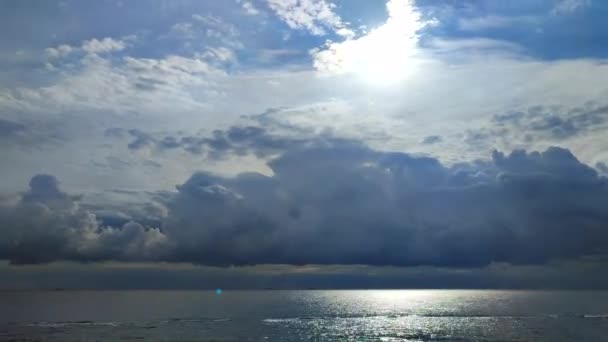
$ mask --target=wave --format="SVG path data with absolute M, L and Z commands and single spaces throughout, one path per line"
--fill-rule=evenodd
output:
M 467 319 L 471 318 L 476 319 L 541 319 L 578 318 L 608 319 L 608 314 L 549 314 L 527 315 L 497 314 L 498 315 L 476 314 L 461 314 L 439 313 L 437 314 L 408 314 L 386 315 L 362 315 L 310 316 L 300 317 L 278 318 L 268 318 L 261 320 L 266 323 L 284 323 L 317 320 L 340 319 L 338 320 L 359 319 L 390 319 L 413 318 L 419 317 L 422 318 L 456 318 Z
M 264 323 L 271 324 L 302 323 L 308 321 L 337 320 L 380 319 L 385 319 L 390 320 L 408 318 L 441 318 L 464 319 L 558 319 L 569 318 L 592 319 L 608 319 L 608 313 L 599 314 L 593 313 L 580 314 L 576 313 L 549 314 L 527 315 L 512 315 L 506 314 L 502 315 L 472 314 L 462 314 L 442 313 L 422 314 L 418 313 L 416 314 L 360 315 L 342 315 L 314 316 L 267 318 L 260 319 Z M 125 322 L 107 321 L 91 321 L 87 320 L 75 321 L 62 321 L 54 322 L 44 321 L 29 323 L 24 325 L 33 327 L 46 328 L 85 327 L 115 327 L 129 325 L 140 328 L 151 329 L 163 324 L 201 323 L 208 324 L 227 322 L 234 321 L 230 318 L 221 318 L 196 317 L 192 318 L 171 318 L 166 320 L 156 321 Z
M 119 322 L 101 322 L 89 321 L 85 320 L 83 321 L 72 321 L 54 322 L 50 322 L 44 321 L 27 324 L 29 326 L 41 327 L 46 328 L 58 328 L 70 326 L 113 326 L 111 327 L 118 326 L 125 323 Z
M 608 319 L 608 314 L 587 314 L 589 315 L 584 315 L 585 318 L 595 318 L 604 319 Z
M 163 321 L 160 322 L 163 323 L 198 323 L 219 322 L 227 322 L 232 320 L 229 318 L 218 318 L 200 317 L 196 317 L 194 318 L 171 318 L 167 320 Z

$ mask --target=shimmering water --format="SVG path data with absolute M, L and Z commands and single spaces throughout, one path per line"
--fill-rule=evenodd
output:
M 0 341 L 117 341 L 134 340 L 157 341 L 550 341 L 608 341 L 608 292 L 407 290 L 317 291 L 234 291 L 226 290 L 220 293 L 213 291 L 66 291 L 44 292 L 0 292 Z

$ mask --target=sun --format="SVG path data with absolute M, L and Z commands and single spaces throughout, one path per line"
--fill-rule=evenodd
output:
M 392 0 L 387 2 L 387 9 L 389 16 L 386 22 L 380 26 L 357 38 L 329 44 L 324 49 L 313 52 L 314 65 L 317 70 L 338 73 L 351 73 L 361 78 L 364 82 L 374 85 L 389 85 L 402 80 L 410 74 L 415 64 L 413 57 L 417 54 L 418 31 L 428 23 L 421 21 L 420 15 L 410 0 Z
M 416 49 L 416 44 L 402 37 L 399 31 L 394 29 L 394 27 L 385 25 L 368 35 L 363 37 L 359 48 L 352 57 L 355 62 L 352 71 L 357 75 L 367 82 L 378 85 L 389 85 L 404 79 L 411 70 L 411 61 Z

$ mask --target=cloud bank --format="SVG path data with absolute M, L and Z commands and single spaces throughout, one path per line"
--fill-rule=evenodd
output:
M 273 175 L 249 173 L 230 178 L 199 172 L 164 196 L 166 211 L 156 228 L 132 221 L 113 226 L 80 205 L 78 196 L 71 196 L 61 191 L 55 177 L 40 174 L 32 178 L 29 189 L 14 205 L 5 204 L 0 212 L 0 257 L 15 263 L 38 263 L 56 260 L 94 261 L 103 260 L 188 262 L 215 266 L 269 264 L 353 264 L 406 266 L 479 267 L 499 262 L 518 264 L 545 264 L 553 260 L 605 255 L 608 250 L 608 182 L 592 168 L 582 163 L 567 149 L 552 147 L 542 152 L 514 151 L 508 154 L 496 151 L 489 160 L 479 160 L 447 166 L 433 158 L 398 152 L 381 152 L 353 141 L 325 138 L 300 145 L 295 144 L 268 163 Z

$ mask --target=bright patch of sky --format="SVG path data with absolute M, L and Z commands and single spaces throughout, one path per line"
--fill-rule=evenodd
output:
M 608 161 L 603 109 L 608 91 L 604 81 L 608 77 L 605 16 L 608 11 L 605 2 L 588 0 L 483 2 L 465 3 L 426 0 L 348 1 L 314 0 L 156 1 L 106 1 L 95 2 L 67 1 L 36 2 L 6 1 L 0 5 L 0 130 L 5 160 L 0 190 L 12 193 L 21 189 L 32 175 L 44 171 L 61 178 L 67 188 L 97 190 L 111 187 L 168 190 L 199 169 L 233 175 L 243 171 L 270 172 L 266 163 L 271 156 L 226 151 L 223 155 L 191 154 L 190 137 L 211 138 L 216 131 L 238 126 L 261 126 L 273 134 L 307 139 L 321 133 L 356 140 L 382 150 L 405 151 L 435 156 L 448 163 L 487 157 L 493 149 L 542 149 L 552 145 L 566 146 L 591 165 Z M 579 117 L 593 111 L 593 120 Z

